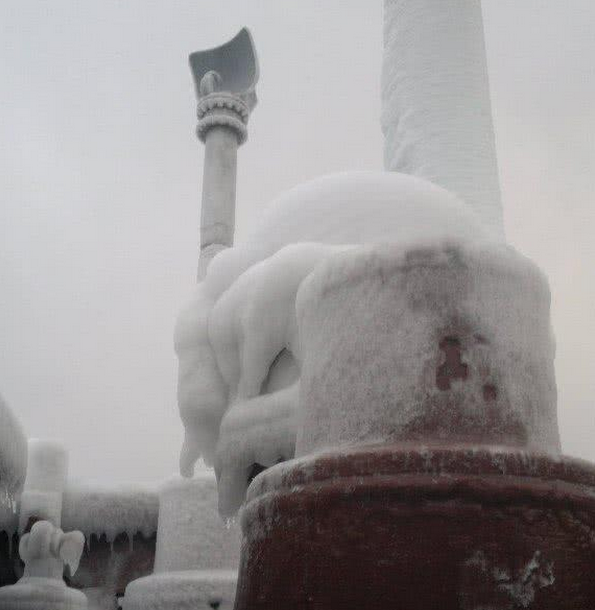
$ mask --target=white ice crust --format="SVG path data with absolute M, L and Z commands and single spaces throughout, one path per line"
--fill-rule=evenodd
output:
M 293 456 L 295 437 L 295 415 L 299 393 L 300 350 L 295 311 L 296 294 L 304 279 L 326 259 L 360 245 L 449 239 L 465 241 L 497 239 L 470 209 L 445 190 L 419 178 L 390 172 L 356 172 L 327 176 L 300 186 L 283 195 L 266 210 L 259 225 L 246 240 L 215 256 L 190 305 L 180 314 L 175 333 L 176 350 L 180 361 L 178 399 L 186 434 L 180 460 L 181 474 L 191 476 L 195 461 L 202 456 L 207 463 L 214 463 L 218 475 L 220 511 L 225 515 L 234 514 L 242 500 L 254 465 L 266 467 Z

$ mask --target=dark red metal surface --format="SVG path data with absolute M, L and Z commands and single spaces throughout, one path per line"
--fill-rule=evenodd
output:
M 400 446 L 371 448 L 309 458 L 271 469 L 254 480 L 242 519 L 244 538 L 236 610 L 434 610 L 571 610 L 595 609 L 595 469 L 584 462 L 466 447 L 414 449 Z

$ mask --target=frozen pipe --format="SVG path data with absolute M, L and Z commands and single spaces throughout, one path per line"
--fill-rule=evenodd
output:
M 255 87 L 258 80 L 258 64 L 255 47 L 250 33 L 245 27 L 233 40 L 217 48 L 193 53 L 189 59 L 198 98 L 198 120 L 197 135 L 205 145 L 200 235 L 199 280 L 203 280 L 210 260 L 221 250 L 234 244 L 237 167 L 237 148 L 246 141 L 248 119 L 257 101 Z
M 480 0 L 385 0 L 384 35 L 384 57 L 382 85 L 382 125 L 385 138 L 385 169 L 423 177 L 451 191 L 472 207 L 496 237 L 504 238 L 503 219 L 487 67 L 481 4 Z
M 58 528 L 61 524 L 62 500 L 63 492 L 66 484 L 68 468 L 68 454 L 60 442 L 37 439 L 30 439 L 28 443 L 28 462 L 26 478 L 20 504 L 19 521 L 19 528 L 21 532 L 25 531 L 30 518 L 49 521 Z

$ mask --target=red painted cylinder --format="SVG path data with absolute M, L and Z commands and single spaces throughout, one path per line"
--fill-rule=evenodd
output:
M 401 445 L 363 448 L 314 456 L 269 469 L 253 482 L 242 518 L 244 544 L 235 610 L 345 610 L 426 610 L 436 608 L 447 610 L 515 610 L 527 607 L 542 610 L 586 610 L 595 607 L 595 468 L 579 461 L 473 447 L 436 447 L 421 449 Z

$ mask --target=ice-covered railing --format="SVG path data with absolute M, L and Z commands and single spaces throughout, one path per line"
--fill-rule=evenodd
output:
M 27 440 L 20 424 L 12 411 L 0 395 L 0 531 L 14 532 L 16 525 L 15 515 L 16 507 L 16 497 L 23 487 L 27 466 Z
M 68 484 L 63 497 L 62 518 L 62 526 L 66 531 L 79 530 L 83 532 L 89 546 L 92 535 L 98 539 L 103 535 L 111 545 L 119 534 L 125 533 L 131 545 L 135 534 L 140 533 L 147 539 L 156 533 L 158 516 L 158 495 L 156 489 L 149 486 L 125 485 L 114 487 L 96 487 L 78 482 Z

